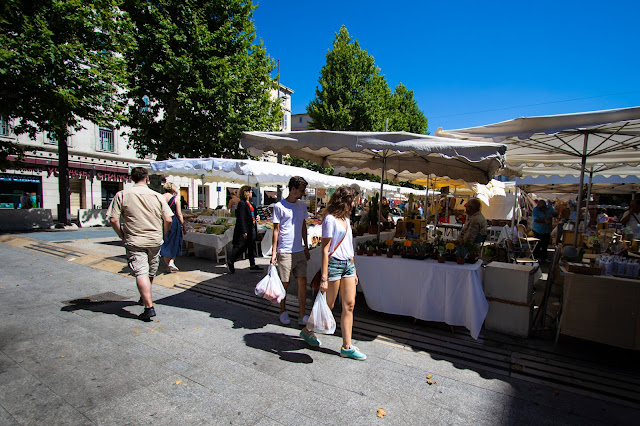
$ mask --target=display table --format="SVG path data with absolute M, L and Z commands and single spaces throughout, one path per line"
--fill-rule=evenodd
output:
M 312 279 L 316 272 L 320 269 L 321 263 L 321 247 L 316 247 L 310 251 L 310 258 L 307 264 L 307 276 L 309 281 Z M 368 241 L 377 239 L 377 234 L 365 234 L 365 235 L 354 237 L 353 242 L 355 251 L 357 244 Z M 381 241 L 385 241 L 394 238 L 395 231 L 380 232 L 380 237 Z
M 482 261 L 478 260 L 475 264 L 459 265 L 453 262 L 439 263 L 435 260 L 415 260 L 396 257 L 390 258 L 375 256 L 355 256 L 355 263 L 359 280 L 368 306 L 376 311 L 392 314 L 410 316 L 422 320 L 444 322 L 453 326 L 466 326 L 473 338 L 477 339 L 488 310 L 488 303 L 483 292 L 481 272 Z
M 574 273 L 565 271 L 564 284 L 564 299 L 560 333 L 566 335 L 625 348 L 640 350 L 640 280 L 621 278 L 610 276 L 593 276 Z
M 227 258 L 226 246 L 233 240 L 234 225 L 221 234 L 218 235 L 194 232 L 187 232 L 184 236 L 184 241 L 191 242 L 194 244 L 194 251 L 196 256 L 201 257 L 214 258 L 218 262 Z

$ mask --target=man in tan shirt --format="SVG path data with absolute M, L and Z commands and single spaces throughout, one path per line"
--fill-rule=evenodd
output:
M 108 210 L 108 216 L 112 227 L 124 243 L 129 266 L 135 274 L 137 285 L 145 310 L 138 318 L 144 321 L 150 321 L 151 317 L 156 315 L 152 301 L 151 284 L 158 270 L 160 252 L 160 248 L 163 242 L 163 235 L 169 232 L 171 225 L 173 213 L 164 198 L 158 193 L 148 188 L 149 180 L 148 171 L 141 167 L 136 167 L 131 170 L 131 177 L 135 184 L 132 188 L 120 191 L 115 196 Z
M 466 220 L 464 225 L 460 232 L 457 240 L 460 242 L 469 241 L 474 242 L 478 234 L 486 234 L 487 230 L 487 222 L 483 215 L 480 212 L 481 205 L 479 200 L 476 198 L 470 198 L 465 205 L 466 216 Z

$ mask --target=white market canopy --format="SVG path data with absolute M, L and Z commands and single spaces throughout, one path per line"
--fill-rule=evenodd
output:
M 435 134 L 467 140 L 499 142 L 507 144 L 507 163 L 514 166 L 525 165 L 531 167 L 538 165 L 562 167 L 580 172 L 583 159 L 587 171 L 593 166 L 597 172 L 613 168 L 630 166 L 634 167 L 640 164 L 640 107 L 571 114 L 519 118 L 494 124 L 463 129 L 447 130 L 439 129 Z
M 406 175 L 402 179 L 413 180 L 431 175 L 442 176 L 473 182 L 487 183 L 495 173 L 504 163 L 505 146 L 497 143 L 479 143 L 404 132 L 362 132 L 313 130 L 288 132 L 244 132 L 240 145 L 254 155 L 268 151 L 286 154 L 312 161 L 324 167 L 344 167 L 350 171 L 379 174 L 380 170 L 386 171 L 391 178 Z
M 158 174 L 189 177 L 196 179 L 200 179 L 204 182 L 232 182 L 242 184 L 279 185 L 286 186 L 291 176 L 302 176 L 312 188 L 330 188 L 357 183 L 365 193 L 372 193 L 379 189 L 379 182 L 363 181 L 336 176 L 322 174 L 311 170 L 272 162 L 243 159 L 197 158 L 181 158 L 161 161 L 154 161 L 150 163 L 152 172 Z M 391 187 L 387 191 L 396 191 L 403 194 L 414 191 L 421 192 L 407 188 Z

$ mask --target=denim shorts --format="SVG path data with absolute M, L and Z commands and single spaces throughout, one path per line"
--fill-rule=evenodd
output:
M 349 260 L 340 260 L 330 257 L 328 265 L 328 281 L 336 281 L 342 278 L 351 277 L 355 277 L 356 275 L 355 265 Z

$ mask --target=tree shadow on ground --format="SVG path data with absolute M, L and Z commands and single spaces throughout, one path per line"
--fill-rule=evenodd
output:
M 313 358 L 307 354 L 295 352 L 304 349 L 309 349 L 331 355 L 338 355 L 338 352 L 321 347 L 317 348 L 312 348 L 300 338 L 280 333 L 266 332 L 245 334 L 244 338 L 246 345 L 252 348 L 259 349 L 279 356 L 280 359 L 287 362 L 308 364 L 313 363 Z

